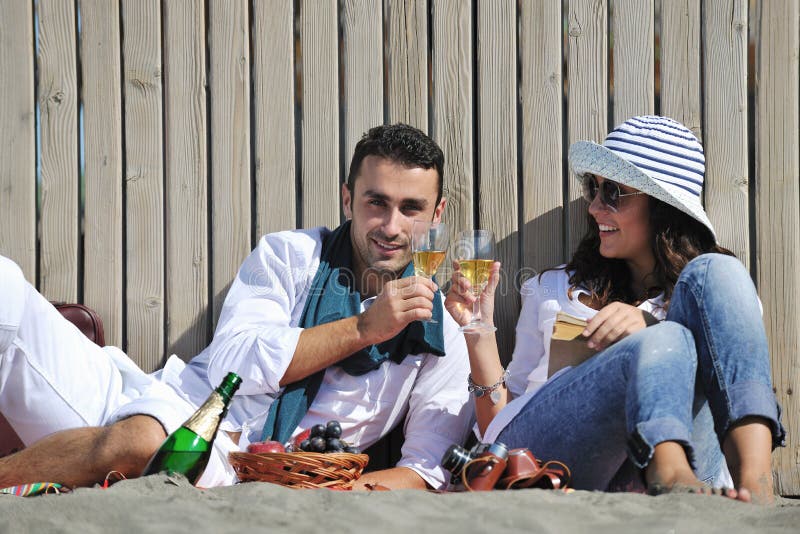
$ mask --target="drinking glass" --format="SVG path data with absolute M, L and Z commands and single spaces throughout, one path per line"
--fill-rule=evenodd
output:
M 495 239 L 493 233 L 488 230 L 470 230 L 460 232 L 456 241 L 453 256 L 459 264 L 461 274 L 471 282 L 471 290 L 476 299 L 473 305 L 472 321 L 458 329 L 462 332 L 479 334 L 494 332 L 497 328 L 484 322 L 481 316 L 480 305 L 480 295 L 488 282 L 492 265 L 495 260 Z
M 428 221 L 413 221 L 411 241 L 412 257 L 415 275 L 427 278 L 432 278 L 445 258 L 449 239 L 449 229 L 445 223 Z M 437 323 L 432 318 L 425 322 Z

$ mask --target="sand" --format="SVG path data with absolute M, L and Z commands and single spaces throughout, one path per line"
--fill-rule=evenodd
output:
M 350 492 L 323 490 L 294 490 L 267 483 L 247 483 L 231 487 L 197 490 L 184 479 L 158 475 L 136 480 L 122 481 L 107 489 L 95 488 L 79 489 L 69 494 L 24 498 L 0 494 L 0 532 L 32 532 L 36 529 L 48 532 L 230 532 L 257 529 L 262 532 L 386 533 L 421 534 L 432 532 L 440 533 L 587 532 L 597 533 L 644 532 L 760 532 L 797 532 L 800 527 L 800 500 L 779 498 L 775 507 L 763 507 L 735 502 L 719 497 L 682 494 L 653 497 L 637 494 L 586 492 L 563 493 L 536 489 L 479 493 L 437 494 L 422 491 Z

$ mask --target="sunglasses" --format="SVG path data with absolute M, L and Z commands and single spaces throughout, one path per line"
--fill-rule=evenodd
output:
M 620 199 L 630 196 L 645 194 L 644 192 L 638 191 L 630 193 L 622 193 L 618 183 L 606 179 L 602 184 L 599 184 L 595 176 L 588 174 L 582 178 L 582 194 L 584 199 L 590 204 L 599 193 L 601 203 L 613 212 L 617 212 L 620 205 Z

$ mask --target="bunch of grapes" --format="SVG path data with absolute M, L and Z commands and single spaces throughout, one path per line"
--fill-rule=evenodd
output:
M 360 454 L 360 450 L 356 447 L 350 445 L 341 439 L 342 431 L 339 421 L 331 420 L 326 425 L 320 424 L 315 425 L 308 430 L 308 436 L 303 438 L 299 445 L 299 450 L 307 452 L 334 453 L 345 453 Z

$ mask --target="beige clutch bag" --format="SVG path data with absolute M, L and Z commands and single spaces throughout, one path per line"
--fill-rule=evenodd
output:
M 575 317 L 563 312 L 558 312 L 554 324 L 550 347 L 548 378 L 564 367 L 579 365 L 595 354 L 595 350 L 588 347 L 586 343 L 587 339 L 581 334 L 587 324 L 585 320 Z

